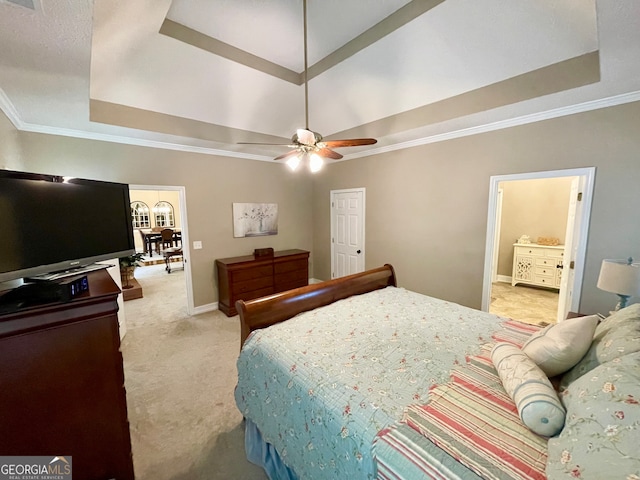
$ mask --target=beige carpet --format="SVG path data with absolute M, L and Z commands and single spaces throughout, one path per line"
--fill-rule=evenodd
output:
M 242 418 L 235 405 L 233 394 L 237 376 L 236 361 L 239 349 L 239 317 L 229 318 L 217 311 L 191 317 L 187 316 L 184 271 L 177 271 L 167 274 L 163 265 L 139 267 L 134 274 L 143 289 L 143 298 L 124 302 L 128 332 L 122 344 L 134 467 L 137 480 L 263 480 L 268 477 L 261 469 L 247 461 L 244 452 L 244 436 Z M 512 287 L 508 284 L 497 284 L 492 290 L 492 310 L 500 311 L 502 315 L 535 323 L 554 320 L 558 294 L 525 287 Z
M 520 284 L 513 286 L 509 283 L 500 282 L 492 283 L 491 300 L 489 311 L 494 314 L 533 324 L 545 324 L 556 323 L 558 304 L 558 294 L 557 290 L 531 287 Z
M 122 343 L 127 399 L 135 474 L 137 480 L 215 480 L 219 479 L 262 480 L 267 478 L 262 470 L 246 460 L 244 452 L 244 436 L 242 418 L 235 405 L 233 395 L 237 374 L 235 363 L 239 349 L 239 325 L 237 317 L 229 318 L 217 311 L 191 317 L 186 314 L 186 298 L 184 273 L 176 270 L 169 275 L 164 271 L 164 265 L 137 268 L 135 275 L 143 290 L 143 298 L 124 302 L 128 331 Z

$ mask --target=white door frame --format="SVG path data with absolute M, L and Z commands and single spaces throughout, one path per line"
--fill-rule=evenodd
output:
M 352 188 L 333 190 L 330 191 L 330 225 L 331 247 L 331 278 L 334 278 L 334 276 L 336 261 L 334 248 L 335 228 L 335 218 L 334 199 L 337 194 L 352 192 L 362 192 L 362 216 L 360 224 L 361 226 L 362 252 L 361 254 L 362 258 L 362 266 L 366 265 L 366 261 L 365 256 L 366 252 L 365 243 L 365 234 L 366 204 L 366 188 L 362 187 Z
M 555 178 L 560 177 L 584 177 L 582 196 L 583 206 L 579 223 L 579 229 L 576 236 L 578 245 L 574 262 L 575 270 L 574 284 L 567 289 L 572 288 L 573 294 L 569 307 L 570 311 L 579 311 L 579 306 L 586 253 L 586 248 L 595 176 L 595 167 L 584 168 L 494 176 L 490 176 L 490 186 L 487 225 L 485 257 L 483 281 L 482 304 L 481 308 L 485 313 L 489 311 L 492 280 L 492 268 L 496 248 L 495 244 L 496 230 L 498 226 L 497 217 L 498 187 L 499 183 L 505 181 Z M 565 259 L 566 267 L 572 259 Z
M 192 280 L 190 267 L 189 254 L 189 241 L 186 199 L 186 190 L 184 186 L 148 185 L 129 185 L 130 190 L 174 191 L 179 192 L 179 202 L 181 222 L 181 238 L 183 254 L 184 271 L 184 275 L 186 283 L 187 311 L 187 315 L 193 315 L 194 309 L 194 304 Z
M 499 238 L 500 234 L 502 213 L 503 195 L 503 189 L 498 187 L 497 191 L 496 206 L 496 226 L 495 226 L 493 259 L 492 263 L 491 282 L 496 282 L 498 277 L 498 272 L 499 242 Z

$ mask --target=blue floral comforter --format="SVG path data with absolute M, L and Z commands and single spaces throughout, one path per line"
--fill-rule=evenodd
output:
M 242 414 L 257 425 L 264 439 L 275 447 L 284 462 L 296 472 L 300 479 L 374 479 L 376 474 L 371 448 L 377 432 L 401 418 L 405 407 L 412 403 L 427 403 L 430 385 L 446 382 L 452 367 L 465 362 L 466 356 L 477 353 L 482 345 L 492 341 L 491 334 L 502 329 L 503 319 L 490 314 L 426 296 L 400 288 L 390 287 L 342 300 L 323 308 L 301 314 L 283 323 L 255 332 L 246 342 L 237 363 L 239 377 L 235 395 L 237 405 Z

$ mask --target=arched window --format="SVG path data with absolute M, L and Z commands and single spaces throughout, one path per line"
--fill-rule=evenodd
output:
M 155 219 L 155 227 L 166 227 L 168 228 L 175 227 L 174 213 L 174 209 L 172 205 L 168 202 L 164 201 L 159 201 L 153 208 L 154 215 Z
M 131 212 L 133 227 L 136 228 L 150 228 L 149 207 L 143 202 L 139 201 L 131 202 Z

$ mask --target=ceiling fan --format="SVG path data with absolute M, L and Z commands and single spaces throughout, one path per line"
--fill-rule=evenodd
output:
M 274 158 L 275 161 L 287 159 L 287 164 L 292 170 L 296 170 L 304 158 L 308 158 L 311 171 L 316 172 L 321 168 L 324 162 L 321 158 L 340 159 L 344 156 L 333 150 L 334 148 L 369 145 L 377 143 L 376 139 L 368 138 L 333 140 L 323 141 L 322 135 L 309 129 L 308 94 L 307 74 L 308 70 L 307 37 L 307 1 L 303 0 L 304 44 L 304 69 L 305 107 L 305 129 L 299 128 L 291 139 L 291 144 L 272 144 L 245 142 L 239 142 L 239 144 L 251 145 L 282 145 L 294 149 Z

